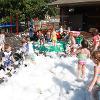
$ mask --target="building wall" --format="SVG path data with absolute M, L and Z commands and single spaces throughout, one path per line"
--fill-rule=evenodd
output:
M 64 24 L 62 25 L 66 24 L 66 28 L 68 27 L 72 27 L 72 30 L 81 30 L 85 31 L 83 30 L 87 31 L 90 29 L 88 28 L 94 27 L 98 28 L 100 31 L 100 6 L 75 6 L 71 7 L 63 6 L 61 7 L 60 8 L 60 20 L 61 24 Z
M 60 25 L 61 25 L 65 26 L 66 29 L 68 26 L 67 27 L 68 23 L 68 16 L 69 18 L 68 9 L 70 8 L 66 7 L 60 7 Z

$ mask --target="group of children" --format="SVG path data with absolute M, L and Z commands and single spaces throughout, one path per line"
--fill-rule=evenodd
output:
M 100 50 L 97 50 L 97 49 L 100 45 L 100 36 L 98 35 L 94 36 L 93 39 L 93 44 L 94 48 L 92 53 L 92 55 L 88 49 L 88 41 L 86 39 L 82 39 L 84 40 L 82 41 L 80 47 L 79 45 L 77 49 L 75 38 L 72 32 L 69 32 L 69 49 L 71 50 L 69 50 L 71 54 L 75 53 L 78 59 L 78 69 L 77 67 L 78 71 L 78 82 L 81 78 L 83 81 L 85 77 L 85 73 L 86 63 L 87 58 L 91 58 L 94 62 L 95 64 L 94 71 L 94 75 L 93 79 L 88 88 L 88 89 L 90 92 L 95 89 L 94 88 L 94 86 L 96 90 L 99 86 L 100 88 Z M 5 44 L 4 46 L 4 43 L 1 49 L 2 49 L 2 65 L 5 67 L 3 68 L 8 70 L 11 65 L 15 62 L 15 59 L 14 59 L 11 47 L 9 44 Z M 25 55 L 24 58 L 27 54 L 31 59 L 33 63 L 34 61 L 34 54 L 33 45 L 33 41 L 29 41 L 31 40 L 27 37 L 24 37 L 21 42 L 22 43 L 21 46 L 21 52 Z M 56 45 L 57 38 L 56 33 L 54 28 L 51 35 L 52 42 L 55 47 Z M 42 44 L 44 38 L 41 32 L 39 32 L 40 43 Z M 51 34 L 49 33 L 48 33 L 49 35 Z M 0 44 L 1 46 L 2 44 L 2 43 Z M 97 92 L 92 92 L 95 93 Z
M 92 51 L 90 51 L 89 44 L 89 42 L 84 38 L 82 39 L 81 44 L 77 44 L 76 41 L 76 39 L 74 38 L 76 38 L 73 33 L 74 32 L 69 32 L 68 34 L 69 38 L 68 39 L 67 52 L 71 54 L 71 55 L 76 54 L 74 55 L 78 58 L 78 62 L 77 73 L 78 74 L 77 79 L 78 82 L 83 81 L 84 81 L 86 74 L 85 76 L 86 72 L 85 70 L 86 68 L 86 62 L 89 57 L 94 63 L 95 64 L 94 69 L 94 76 L 92 82 L 91 81 L 88 87 L 88 91 L 93 93 L 93 98 L 95 98 L 95 100 L 100 100 L 96 97 L 98 97 L 97 95 L 98 93 L 96 91 L 100 90 L 100 49 L 99 51 L 100 45 L 100 35 L 98 34 L 94 35 L 93 39 L 92 37 L 93 41 L 92 46 L 93 46 Z
M 52 42 L 52 45 L 55 46 L 56 46 L 57 38 L 57 34 L 55 30 L 55 28 L 51 29 L 53 30 L 48 30 L 45 35 L 40 29 L 37 33 L 38 37 L 40 44 L 40 45 L 44 45 L 46 41 L 48 44 L 48 42 Z
M 95 64 L 94 71 L 94 76 L 92 82 L 90 82 L 90 84 L 88 88 L 88 91 L 91 92 L 93 91 L 91 90 L 94 90 L 95 87 L 98 88 L 100 87 L 100 50 L 96 49 L 99 47 L 100 41 L 99 37 L 100 37 L 99 35 L 93 37 L 93 46 L 96 46 L 94 50 L 93 48 L 93 52 L 89 52 L 91 51 L 88 49 L 89 44 L 88 46 L 88 42 L 87 40 L 83 38 L 83 39 L 80 45 L 77 45 L 75 39 L 75 38 L 72 32 L 69 32 L 69 44 L 70 52 L 73 56 L 73 53 L 75 53 L 78 59 L 78 68 L 77 66 L 78 75 L 77 80 L 80 81 L 84 81 L 85 77 L 86 70 L 85 72 L 86 66 L 86 62 L 88 58 L 91 58 Z M 55 30 L 53 30 L 51 35 L 52 39 L 52 41 L 55 47 L 57 39 L 56 38 L 56 34 Z M 96 92 L 92 92 L 95 93 L 97 94 Z M 42 35 L 41 38 L 42 40 Z
M 100 49 L 99 51 L 100 43 L 100 37 L 99 35 L 95 35 L 93 38 L 93 47 L 94 47 L 91 53 L 90 50 L 88 48 L 88 42 L 87 40 L 83 38 L 82 43 L 81 41 L 81 46 L 77 48 L 74 52 L 75 52 L 78 59 L 78 68 L 77 66 L 78 75 L 77 80 L 80 81 L 84 81 L 85 77 L 85 76 L 86 70 L 85 72 L 86 66 L 86 62 L 89 57 L 94 63 L 95 64 L 94 69 L 94 74 L 92 82 L 91 81 L 88 87 L 88 91 L 94 94 L 93 95 L 94 100 L 99 100 L 98 97 L 98 92 L 96 92 L 100 90 Z M 72 43 L 70 47 L 71 49 L 72 47 L 75 48 L 75 42 L 74 38 L 71 37 L 72 38 L 72 42 Z
M 36 62 L 34 60 L 34 53 L 33 46 L 33 42 L 30 41 L 28 37 L 24 37 L 21 41 L 21 48 L 20 46 L 19 50 L 13 51 L 12 48 L 11 44 L 5 43 L 5 41 L 2 47 L 0 52 L 1 56 L 0 59 L 1 57 L 0 71 L 2 69 L 6 72 L 4 73 L 12 72 L 10 71 L 14 70 L 14 66 L 13 66 L 16 62 L 16 58 L 18 58 L 18 60 L 23 60 L 22 59 L 24 60 L 28 58 L 31 59 L 29 60 L 33 62 L 32 63 Z M 18 57 L 16 57 L 17 55 Z M 20 57 L 18 56 L 22 56 Z M 23 57 L 21 58 L 23 59 L 20 58 Z

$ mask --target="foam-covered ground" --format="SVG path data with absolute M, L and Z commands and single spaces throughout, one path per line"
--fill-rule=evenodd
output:
M 0 98 L 2 98 L 2 100 L 89 100 L 88 97 L 86 88 L 88 81 L 90 81 L 93 74 L 93 63 L 89 58 L 87 62 L 86 77 L 85 82 L 80 82 L 75 81 L 76 79 L 77 73 L 76 75 L 77 69 L 77 58 L 75 57 L 59 57 L 55 54 L 52 54 L 52 57 L 45 57 L 42 55 L 36 56 L 35 59 L 35 63 L 33 63 L 29 60 L 28 60 L 23 63 L 25 63 L 29 66 L 25 67 L 22 64 L 18 70 L 17 68 L 17 71 L 13 76 L 9 78 L 8 82 L 5 82 L 0 85 Z

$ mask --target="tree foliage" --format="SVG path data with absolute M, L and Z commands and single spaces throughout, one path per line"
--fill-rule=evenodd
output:
M 18 14 L 20 18 L 20 20 L 24 20 L 28 17 L 30 18 L 34 18 L 38 17 L 39 19 L 43 19 L 46 13 L 47 15 L 47 12 L 50 16 L 54 15 L 53 16 L 57 13 L 54 12 L 56 12 L 55 8 L 51 7 L 48 6 L 49 0 L 0 0 L 0 8 L 1 6 L 0 13 L 0 18 L 7 16 L 14 15 L 12 16 L 16 16 L 16 14 Z

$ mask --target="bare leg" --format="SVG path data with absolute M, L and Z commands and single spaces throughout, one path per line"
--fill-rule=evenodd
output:
M 69 56 L 71 53 L 71 49 L 72 48 L 68 47 L 68 52 Z
M 52 41 L 53 46 L 55 46 L 55 41 Z
M 56 41 L 54 41 L 54 46 L 56 46 Z
M 85 75 L 85 67 L 87 66 L 83 65 L 81 71 L 82 69 L 82 78 L 84 81 Z
M 81 71 L 82 65 L 78 63 L 78 79 L 80 79 L 81 73 Z
M 45 39 L 43 39 L 43 46 L 45 43 Z
M 40 40 L 40 45 L 42 45 L 42 40 Z

